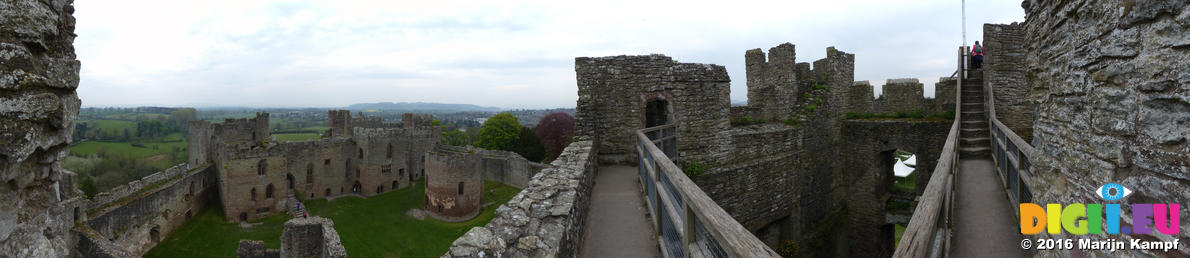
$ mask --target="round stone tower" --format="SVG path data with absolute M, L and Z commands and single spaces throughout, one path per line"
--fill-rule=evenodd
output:
M 483 158 L 475 154 L 480 150 L 475 149 L 440 145 L 427 151 L 425 165 L 426 172 L 425 207 L 429 214 L 439 220 L 455 222 L 468 220 L 475 217 L 482 207 L 483 180 Z

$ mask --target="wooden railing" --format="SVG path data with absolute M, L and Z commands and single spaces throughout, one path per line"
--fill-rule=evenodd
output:
M 637 150 L 639 154 L 640 181 L 647 194 L 646 200 L 662 252 L 665 257 L 779 257 L 777 253 L 763 243 L 735 220 L 709 197 L 670 159 L 675 156 L 676 146 L 675 125 L 663 125 L 635 131 L 638 139 Z
M 910 221 L 906 227 L 901 239 L 894 252 L 893 257 L 946 257 L 950 248 L 951 232 L 955 180 L 954 173 L 957 169 L 959 156 L 957 150 L 962 110 L 962 82 L 967 77 L 966 70 L 966 47 L 960 47 L 958 51 L 958 65 L 955 74 L 959 76 L 955 90 L 955 116 L 939 159 L 928 183 L 921 196 Z

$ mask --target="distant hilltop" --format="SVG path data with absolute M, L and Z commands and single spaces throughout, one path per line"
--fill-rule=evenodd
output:
M 495 107 L 486 107 L 469 104 L 449 104 L 437 103 L 415 102 L 401 102 L 397 103 L 387 102 L 382 102 L 378 103 L 366 103 L 352 104 L 346 108 L 354 111 L 365 110 L 389 110 L 412 111 L 418 111 L 414 113 L 441 113 L 464 112 L 498 112 L 502 109 Z

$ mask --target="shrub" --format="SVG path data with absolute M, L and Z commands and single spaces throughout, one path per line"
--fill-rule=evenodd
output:
M 702 164 L 698 162 L 690 162 L 683 170 L 688 177 L 693 178 L 699 177 L 705 175 L 706 167 Z

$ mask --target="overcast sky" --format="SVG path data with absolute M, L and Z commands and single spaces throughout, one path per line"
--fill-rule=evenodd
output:
M 960 1 L 913 0 L 909 1 L 783 1 L 775 3 L 739 1 L 648 3 L 644 1 L 584 1 L 576 5 L 560 1 L 492 1 L 460 3 L 449 1 L 166 1 L 108 0 L 76 2 L 76 50 L 82 66 L 79 94 L 84 106 L 192 106 L 337 107 L 366 102 L 425 102 L 464 103 L 507 108 L 574 107 L 577 98 L 573 57 L 662 53 L 680 61 L 725 65 L 732 79 L 731 99 L 742 102 L 747 98 L 743 53 L 753 48 L 767 49 L 787 41 L 796 45 L 798 62 L 810 62 L 824 57 L 828 45 L 856 55 L 855 80 L 870 80 L 876 86 L 891 78 L 920 78 L 932 97 L 934 82 L 954 71 L 955 48 L 961 44 Z M 967 41 L 981 40 L 982 23 L 1008 23 L 1025 19 L 1019 1 L 967 1 Z

